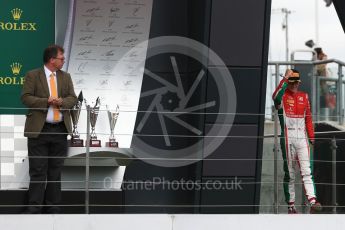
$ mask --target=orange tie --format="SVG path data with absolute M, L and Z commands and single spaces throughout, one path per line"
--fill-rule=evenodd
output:
M 54 76 L 55 76 L 54 73 L 51 73 L 50 78 L 50 83 L 51 95 L 52 97 L 56 97 L 56 98 L 58 97 L 57 93 L 57 89 Z M 53 109 L 53 120 L 55 121 L 59 121 L 59 110 L 58 108 L 54 106 Z

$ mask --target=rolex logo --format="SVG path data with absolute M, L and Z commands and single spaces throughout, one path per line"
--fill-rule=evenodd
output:
M 17 8 L 16 8 L 12 10 L 11 11 L 12 15 L 14 20 L 20 20 L 21 16 L 23 11 L 21 9 Z
M 11 13 L 14 20 L 14 22 L 10 21 L 11 22 L 1 21 L 0 22 L 0 31 L 37 31 L 37 23 L 33 22 L 19 22 L 19 21 L 22 17 L 23 10 L 22 10 L 18 8 L 15 8 L 11 10 Z
M 16 62 L 14 62 L 14 64 L 13 62 L 11 66 L 10 64 L 12 71 L 12 72 L 14 75 L 18 75 L 19 74 L 22 67 L 22 65 L 20 63 Z
M 0 87 L 4 85 L 23 85 L 25 80 L 26 79 L 22 76 L 18 76 L 20 73 L 22 66 L 21 64 L 17 62 L 13 62 L 10 66 L 13 74 L 12 76 L 0 76 Z

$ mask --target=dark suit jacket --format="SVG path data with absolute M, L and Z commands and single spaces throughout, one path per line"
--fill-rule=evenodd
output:
M 28 72 L 25 77 L 25 81 L 23 87 L 21 99 L 24 105 L 26 105 L 29 109 L 28 114 L 27 112 L 24 132 L 24 136 L 32 138 L 38 137 L 43 127 L 46 120 L 48 108 L 49 108 L 48 99 L 50 95 L 46 76 L 43 67 Z M 70 74 L 60 70 L 57 70 L 56 75 L 58 92 L 58 96 L 62 98 L 63 100 L 62 106 L 60 108 L 63 115 L 65 125 L 68 133 L 72 132 L 70 112 L 68 109 L 71 109 L 77 102 L 77 98 L 74 91 L 72 80 Z

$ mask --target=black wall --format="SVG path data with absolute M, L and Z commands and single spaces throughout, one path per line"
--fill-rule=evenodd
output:
M 345 2 L 342 0 L 333 0 L 333 3 L 338 15 L 340 21 L 342 25 L 344 32 L 345 30 Z
M 337 213 L 345 214 L 345 200 L 343 195 L 345 191 L 345 177 L 343 176 L 345 172 L 345 155 L 343 154 L 345 150 L 345 132 L 340 132 L 343 131 L 337 128 L 326 123 L 320 123 L 315 125 L 315 133 L 316 131 L 315 140 L 316 140 L 314 148 L 314 175 L 315 181 L 318 200 L 321 202 L 324 207 L 322 211 L 325 213 L 332 213 L 334 204 L 332 201 L 333 190 L 332 173 L 333 162 L 332 155 L 332 139 L 335 138 L 336 140 L 336 162 L 336 193 Z M 328 132 L 332 132 L 337 131 L 333 133 L 326 133 Z
M 215 68 L 228 68 L 234 81 L 237 98 L 237 113 L 234 118 L 234 125 L 224 142 L 210 155 L 205 160 L 181 167 L 163 167 L 151 164 L 141 160 L 136 160 L 127 167 L 125 178 L 127 184 L 134 184 L 153 180 L 158 177 L 167 181 L 197 181 L 201 183 L 232 183 L 239 182 L 242 187 L 222 190 L 212 189 L 184 189 L 180 186 L 177 190 L 167 189 L 167 185 L 157 184 L 154 189 L 141 188 L 124 190 L 124 196 L 125 212 L 130 213 L 142 212 L 187 213 L 257 213 L 256 205 L 259 203 L 260 185 L 254 182 L 260 182 L 261 162 L 249 159 L 262 159 L 262 139 L 255 137 L 263 135 L 264 117 L 256 114 L 264 114 L 265 109 L 266 77 L 271 0 L 154 0 L 150 38 L 162 36 L 178 36 L 190 38 L 202 43 L 217 53 L 225 63 L 225 67 L 211 65 L 204 59 L 198 62 L 184 55 L 179 55 L 172 53 L 151 57 L 149 50 L 146 68 L 173 84 L 177 84 L 169 57 L 175 55 L 181 75 L 182 83 L 187 89 L 192 86 L 197 74 L 203 69 L 206 73 L 191 100 L 191 104 L 198 105 L 212 100 L 219 101 L 222 96 L 218 90 L 208 70 Z M 140 151 L 137 144 L 138 139 L 150 145 L 166 150 L 175 150 L 200 142 L 199 150 L 193 156 L 198 159 L 203 157 L 203 146 L 207 145 L 207 138 L 203 139 L 192 134 L 179 125 L 165 118 L 168 135 L 174 134 L 178 135 L 171 138 L 171 147 L 165 146 L 157 113 L 152 113 L 147 121 L 144 127 L 133 140 L 134 151 Z M 217 123 L 214 113 L 220 112 L 216 105 L 211 109 L 201 110 L 202 114 L 192 114 L 184 117 L 185 121 L 202 131 L 204 136 L 211 127 L 221 127 L 228 124 Z M 145 74 L 142 89 L 143 93 L 161 86 L 153 79 Z M 153 98 L 147 97 L 140 100 L 139 111 L 147 111 Z M 146 113 L 138 113 L 137 126 Z M 161 111 L 157 110 L 153 112 L 163 112 L 168 110 Z M 161 101 L 163 107 L 165 102 Z

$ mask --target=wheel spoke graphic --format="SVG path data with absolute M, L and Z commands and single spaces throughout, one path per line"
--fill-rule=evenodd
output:
M 197 78 L 194 82 L 192 86 L 188 92 L 186 97 L 182 98 L 181 104 L 180 104 L 182 108 L 186 108 L 185 107 L 188 102 L 190 98 L 193 94 L 202 78 L 204 76 L 204 72 L 202 69 L 199 73 Z
M 182 120 L 181 119 L 171 115 L 172 114 L 168 114 L 165 116 L 179 124 L 185 128 L 198 135 L 201 135 L 202 133 L 201 131 L 187 123 Z
M 137 128 L 137 132 L 141 132 L 141 131 L 145 124 L 151 113 L 150 113 L 157 104 L 159 99 L 159 95 L 160 97 L 159 93 L 158 95 L 156 95 L 149 107 L 148 109 L 148 113 L 147 111 L 144 116 L 139 123 Z
M 171 61 L 175 76 L 177 83 L 178 88 L 177 93 L 179 97 L 184 98 L 185 96 L 184 89 L 182 83 L 180 74 L 178 68 L 176 60 L 177 59 L 173 56 L 170 57 Z
M 167 81 L 163 79 L 159 76 L 153 73 L 149 70 L 145 68 L 145 74 L 146 74 L 157 81 L 166 86 L 169 90 L 173 92 L 177 92 L 177 90 L 178 90 L 176 86 Z
M 159 121 L 161 126 L 164 139 L 166 146 L 171 146 L 170 138 L 165 122 L 164 117 L 166 117 L 180 125 L 186 129 L 198 135 L 202 135 L 202 131 L 194 127 L 181 119 L 181 118 L 176 117 L 182 114 L 199 110 L 208 108 L 216 105 L 216 101 L 209 102 L 199 105 L 185 108 L 188 102 L 194 93 L 200 82 L 205 74 L 204 70 L 200 71 L 196 79 L 193 83 L 191 87 L 188 91 L 187 95 L 185 95 L 183 86 L 175 57 L 171 56 L 170 58 L 173 68 L 178 87 L 163 79 L 159 76 L 153 73 L 149 70 L 145 68 L 145 74 L 166 86 L 141 93 L 141 97 L 145 97 L 153 95 L 156 95 L 147 110 L 144 116 L 138 124 L 137 131 L 140 132 L 145 125 L 150 115 L 154 108 L 157 109 Z M 164 94 L 169 90 L 182 96 L 181 104 L 174 111 L 178 113 L 160 113 L 165 110 L 158 100 Z
M 166 167 L 176 167 L 188 165 L 197 161 L 191 161 L 186 159 L 194 158 L 202 153 L 203 158 L 213 153 L 223 142 L 231 129 L 234 117 L 227 114 L 236 114 L 237 99 L 235 86 L 231 75 L 223 60 L 212 50 L 200 42 L 185 37 L 171 36 L 161 36 L 137 45 L 137 49 L 146 44 L 149 50 L 145 53 L 146 59 L 168 57 L 162 61 L 171 68 L 168 78 L 160 73 L 155 73 L 148 69 L 144 68 L 145 63 L 138 64 L 137 69 L 147 77 L 153 80 L 153 84 L 149 86 L 149 90 L 140 94 L 143 103 L 148 103 L 140 119 L 139 116 L 136 129 L 137 134 L 146 130 L 146 126 L 157 126 L 159 121 L 158 134 L 153 135 L 160 138 L 160 142 L 144 138 L 139 135 L 133 135 L 132 148 L 138 150 L 135 155 L 143 159 L 148 158 L 147 162 L 156 165 Z M 201 68 L 193 76 L 182 74 L 179 69 L 180 55 L 190 58 L 201 64 Z M 205 109 L 214 108 L 214 124 L 210 124 L 207 128 L 198 126 L 198 116 L 206 116 Z M 208 80 L 217 87 L 217 92 L 206 99 L 199 96 L 207 86 L 203 84 L 206 79 L 206 72 Z M 176 142 L 172 136 L 185 138 L 189 136 L 195 139 L 185 142 Z M 162 157 L 168 159 L 178 159 L 177 161 L 165 160 L 159 161 L 150 159 Z M 207 142 L 204 142 L 204 137 L 208 137 Z M 210 69 L 209 62 L 213 65 Z
M 168 134 L 164 120 L 164 118 L 162 114 L 160 113 L 158 113 L 158 115 L 160 123 L 164 137 L 165 142 L 166 146 L 171 146 L 170 138 L 169 138 Z M 163 109 L 161 105 L 159 104 L 157 104 L 157 110 L 162 111 Z
M 161 87 L 163 88 L 159 88 L 152 90 L 146 91 L 142 93 L 141 93 L 140 97 L 145 97 L 153 95 L 162 94 L 167 92 L 167 87 Z
M 180 110 L 177 112 L 186 113 L 191 112 L 207 108 L 212 107 L 216 105 L 216 102 L 214 101 L 210 101 L 212 102 L 207 102 L 207 103 L 195 106 Z

